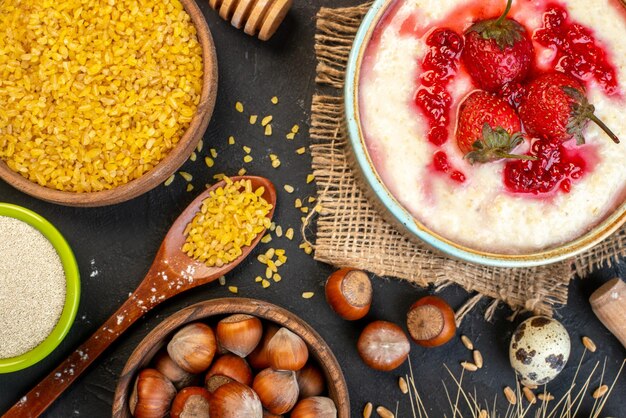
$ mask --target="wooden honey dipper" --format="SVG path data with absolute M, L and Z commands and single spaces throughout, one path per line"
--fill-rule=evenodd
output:
M 256 36 L 263 41 L 270 39 L 279 27 L 293 3 L 293 0 L 209 0 L 210 7 L 217 11 L 224 20 L 230 21 L 233 26 L 239 29 L 243 29 L 245 33 L 252 36 Z

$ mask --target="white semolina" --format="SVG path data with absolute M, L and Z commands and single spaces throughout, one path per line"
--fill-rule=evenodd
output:
M 24 222 L 13 218 L 0 216 L 0 359 L 18 356 L 27 352 L 36 347 L 52 332 L 60 317 L 65 303 L 66 283 L 65 276 L 60 257 L 50 242 L 36 229 Z

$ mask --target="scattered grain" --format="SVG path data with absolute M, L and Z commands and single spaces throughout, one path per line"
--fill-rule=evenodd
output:
M 275 105 L 279 103 L 279 101 L 278 97 L 275 96 L 271 98 L 271 103 Z
M 285 237 L 290 240 L 292 240 L 294 236 L 294 232 L 293 228 L 288 228 L 286 232 L 285 233 Z
M 253 157 L 250 155 L 245 155 L 243 159 L 244 163 L 249 163 L 253 161 Z
M 231 293 L 236 294 L 238 293 L 238 287 L 234 286 L 229 286 L 228 289 Z
M 474 348 L 474 346 L 471 340 L 466 335 L 462 335 L 461 338 L 461 340 L 464 346 L 469 350 L 473 350 Z
M 314 292 L 305 292 L 303 293 L 302 294 L 302 298 L 306 299 L 310 299 L 314 296 Z
M 251 150 L 251 148 L 247 146 L 244 145 L 242 148 L 246 154 L 250 154 Z
M 210 151 L 210 153 L 213 158 L 217 158 L 218 154 L 215 148 L 211 148 Z
M 243 113 L 244 109 L 244 107 L 242 103 L 240 102 L 236 102 L 235 107 L 235 108 L 239 113 Z
M 306 152 L 306 148 L 305 147 L 301 147 L 296 150 L 296 153 L 300 155 L 304 154 Z
M 483 359 L 482 355 L 479 350 L 474 350 L 473 352 L 473 356 L 474 362 L 479 369 L 483 367 Z
M 299 124 L 298 126 L 297 124 L 293 126 L 291 130 L 292 133 L 297 134 L 299 131 Z
M 261 125 L 265 127 L 266 126 L 273 121 L 273 116 L 269 115 L 269 116 L 264 117 L 261 122 Z
M 394 414 L 389 410 L 383 406 L 378 406 L 376 409 L 376 411 L 381 418 L 395 418 Z
M 582 338 L 582 342 L 585 348 L 592 353 L 596 351 L 597 347 L 594 341 L 590 338 L 586 336 L 583 336 Z
M 315 177 L 313 174 L 308 174 L 306 180 L 307 184 L 309 184 L 314 181 Z
M 257 115 L 251 115 L 249 119 L 250 124 L 254 125 L 255 124 L 256 124 L 258 117 Z
M 214 165 L 214 160 L 210 157 L 205 157 L 205 165 L 206 163 L 207 167 L 212 168 Z
M 371 418 L 371 417 L 373 410 L 373 406 L 371 402 L 367 402 L 363 410 L 363 418 Z
M 181 171 L 181 172 L 178 173 L 186 180 L 184 181 L 191 182 L 193 180 L 193 176 L 190 173 Z
M 174 174 L 172 175 L 165 181 L 164 186 L 166 186 L 166 187 L 172 184 L 172 183 L 175 179 L 175 175 Z
M 527 387 L 523 387 L 522 391 L 527 401 L 531 404 L 535 404 L 537 401 L 537 399 L 534 393 L 531 389 Z
M 228 139 L 228 144 L 230 145 L 234 145 L 235 143 L 235 138 L 232 136 L 231 135 Z
M 186 191 L 189 192 L 193 191 L 194 187 L 193 184 L 189 183 L 188 185 L 187 183 Z
M 247 172 L 248 171 L 244 168 L 242 168 L 238 171 L 238 175 L 240 176 L 244 176 Z
M 269 123 L 266 127 L 265 125 L 265 130 L 264 132 L 265 136 L 271 136 L 273 132 L 271 123 L 270 125 Z
M 295 134 L 293 132 L 289 132 L 291 133 L 286 134 L 286 138 L 290 140 L 293 140 L 295 138 Z
M 511 388 L 507 386 L 504 389 L 504 393 L 505 397 L 507 400 L 511 405 L 515 405 L 517 402 L 517 398 L 515 394 Z
M 194 162 L 197 160 L 197 156 L 196 152 L 192 152 L 191 157 L 190 155 L 190 159 L 193 163 Z
M 284 190 L 288 193 L 293 193 L 295 189 L 294 188 L 293 186 L 287 184 L 285 185 L 284 186 Z
M 602 397 L 608 392 L 609 388 L 606 384 L 604 384 L 599 387 L 593 392 L 592 396 L 594 399 L 598 399 Z
M 203 148 L 204 143 L 202 139 L 200 139 L 196 147 L 196 151 L 199 152 L 201 152 Z
M 407 394 L 409 390 L 408 385 L 404 377 L 400 377 L 398 381 L 398 384 L 399 388 L 403 394 Z
M 461 363 L 462 368 L 466 370 L 467 371 L 474 372 L 478 370 L 478 368 L 476 364 L 470 362 L 464 361 Z
M 545 402 L 549 402 L 553 400 L 554 400 L 554 396 L 549 393 L 541 393 L 537 395 L 538 399 L 539 399 Z
M 226 283 L 226 277 L 224 276 L 220 276 L 218 280 L 220 285 L 224 286 Z
M 270 234 L 268 232 L 261 240 L 261 242 L 266 244 L 272 241 L 272 238 Z

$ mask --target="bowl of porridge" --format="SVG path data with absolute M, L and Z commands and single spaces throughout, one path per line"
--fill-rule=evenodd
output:
M 362 23 L 350 55 L 344 91 L 351 157 L 368 194 L 387 219 L 405 231 L 407 235 L 455 258 L 481 264 L 504 267 L 536 266 L 564 260 L 589 249 L 619 229 L 626 220 L 626 126 L 619 115 L 626 104 L 626 3 L 614 0 L 597 0 L 597 7 L 589 8 L 587 2 L 576 0 L 561 2 L 538 0 L 507 2 L 503 0 L 376 0 Z

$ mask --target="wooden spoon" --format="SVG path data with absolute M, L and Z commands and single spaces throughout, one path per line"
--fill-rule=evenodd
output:
M 112 342 L 144 314 L 162 302 L 184 291 L 213 281 L 236 267 L 254 249 L 266 231 L 261 231 L 251 245 L 243 249 L 243 254 L 234 261 L 219 268 L 212 268 L 187 256 L 181 249 L 185 239 L 183 232 L 186 226 L 193 218 L 201 206 L 202 201 L 209 196 L 209 192 L 225 184 L 222 180 L 198 196 L 182 213 L 176 220 L 168 232 L 146 276 L 131 296 L 93 335 L 6 413 L 2 418 L 15 418 L 36 417 L 43 413 L 88 367 Z M 232 178 L 233 182 L 243 179 L 250 180 L 254 189 L 265 187 L 263 198 L 275 207 L 276 201 L 276 190 L 270 181 L 261 177 L 246 176 Z M 268 216 L 270 220 L 274 213 L 273 207 Z

